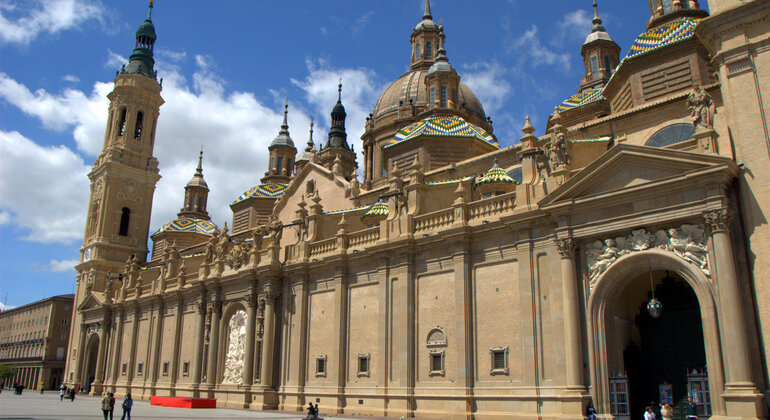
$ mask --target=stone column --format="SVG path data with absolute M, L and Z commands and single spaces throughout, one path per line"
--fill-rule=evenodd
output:
M 219 342 L 220 316 L 220 309 L 221 305 L 218 294 L 215 293 L 212 297 L 212 302 L 210 302 L 209 309 L 211 313 L 211 326 L 209 344 L 209 349 L 207 367 L 207 378 L 206 383 L 212 386 L 216 384 L 218 347 Z
M 265 303 L 264 326 L 262 353 L 261 370 L 260 377 L 261 383 L 264 388 L 270 388 L 272 385 L 272 373 L 273 369 L 272 362 L 274 341 L 275 317 L 275 305 L 277 301 L 277 295 L 273 293 L 269 292 L 263 298 Z
M 136 352 L 137 340 L 136 340 L 138 328 L 139 319 L 141 315 L 141 309 L 137 304 L 135 308 L 132 323 L 132 329 L 130 341 L 129 360 L 127 368 L 127 385 L 131 385 L 135 372 Z
M 106 355 L 107 337 L 107 331 L 109 327 L 110 318 L 108 314 L 103 317 L 101 328 L 102 332 L 99 338 L 99 343 L 97 355 L 95 378 L 92 389 L 92 395 L 100 395 L 102 390 L 102 386 L 104 378 L 104 372 Z
M 74 374 L 73 385 L 80 384 L 81 380 L 82 368 L 84 360 L 84 350 L 86 342 L 86 328 L 84 323 L 80 323 L 80 327 L 78 345 L 76 359 L 75 370 Z
M 253 373 L 254 351 L 256 344 L 255 338 L 256 320 L 256 299 L 255 292 L 253 289 L 246 300 L 247 311 L 246 340 L 243 376 L 243 385 L 249 387 L 253 384 Z
M 735 397 L 735 405 L 756 398 L 759 405 L 761 396 L 752 380 L 751 369 L 749 359 L 748 339 L 746 334 L 742 309 L 743 303 L 740 293 L 736 268 L 733 257 L 734 253 L 729 233 L 729 217 L 728 210 L 723 208 L 704 213 L 704 217 L 711 236 L 716 265 L 717 283 L 719 299 L 720 331 L 727 376 L 725 395 L 727 403 L 728 415 L 732 415 L 730 397 Z
M 193 387 L 197 387 L 200 385 L 202 373 L 203 352 L 205 329 L 206 306 L 204 300 L 205 297 L 202 291 L 197 304 L 197 333 L 195 345 L 195 349 L 193 363 L 193 379 L 192 377 Z
M 172 358 L 169 383 L 170 383 L 170 396 L 176 396 L 175 386 L 177 381 L 180 355 L 180 343 L 182 322 L 182 318 L 184 311 L 185 304 L 182 296 L 180 293 L 177 298 L 174 322 L 176 333 L 174 335 L 173 353 Z
M 116 332 L 114 336 L 113 359 L 113 365 L 111 383 L 114 392 L 115 385 L 120 374 L 120 365 L 122 342 L 123 328 L 124 318 L 125 316 L 123 311 L 116 314 Z
M 155 395 L 155 387 L 157 382 L 161 353 L 161 341 L 164 312 L 164 303 L 162 299 L 158 297 L 156 316 L 154 320 L 152 331 L 153 333 L 151 347 L 149 372 L 150 386 L 150 395 Z
M 575 391 L 584 392 L 585 390 L 582 368 L 582 352 L 579 298 L 577 283 L 577 276 L 575 260 L 575 251 L 576 245 L 571 237 L 563 239 L 556 239 L 555 243 L 561 259 L 563 298 L 563 309 L 566 352 L 567 382 L 568 387 Z

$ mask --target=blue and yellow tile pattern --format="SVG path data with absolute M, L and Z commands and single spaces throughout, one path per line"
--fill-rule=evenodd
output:
M 694 36 L 694 31 L 700 19 L 692 18 L 682 18 L 651 29 L 637 37 L 625 59 L 628 59 L 663 47 L 672 44 L 686 40 Z
M 232 204 L 234 204 L 250 198 L 278 198 L 282 196 L 284 192 L 288 187 L 288 184 L 276 183 L 272 183 L 268 184 L 264 184 L 253 187 L 245 192 L 236 199 Z
M 457 116 L 439 116 L 437 117 L 431 117 L 409 125 L 398 132 L 389 142 L 385 147 L 390 147 L 403 142 L 422 136 L 463 137 L 472 137 L 485 142 L 499 149 L 497 141 L 491 134 Z
M 164 225 L 153 234 L 153 236 L 163 232 L 188 232 L 206 235 L 212 235 L 217 230 L 217 226 L 211 222 L 206 220 L 183 217 L 172 221 Z
M 591 103 L 601 100 L 605 99 L 602 95 L 602 89 L 591 89 L 577 94 L 570 97 L 557 106 L 560 112 L 565 111 L 572 109 Z
M 494 164 L 490 170 L 486 172 L 486 174 L 474 184 L 474 189 L 481 185 L 493 183 L 505 183 L 518 184 L 518 182 L 509 176 L 507 172 L 496 164 Z
M 361 220 L 363 221 L 367 218 L 379 216 L 387 216 L 389 213 L 387 204 L 381 201 L 379 201 L 372 206 L 366 213 L 361 216 Z

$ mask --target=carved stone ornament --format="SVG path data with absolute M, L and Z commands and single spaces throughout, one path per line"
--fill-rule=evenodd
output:
M 709 229 L 713 232 L 719 232 L 728 230 L 729 227 L 730 215 L 727 209 L 723 208 L 707 212 L 703 215 L 706 224 Z
M 88 325 L 87 334 L 87 335 L 96 334 L 100 333 L 102 329 L 101 323 L 96 323 Z
M 242 309 L 234 313 L 229 322 L 228 335 L 228 343 L 226 347 L 226 352 L 225 367 L 223 377 L 223 383 L 230 384 L 241 384 L 243 379 L 243 373 L 245 356 L 246 338 L 246 314 Z
M 658 230 L 654 234 L 644 229 L 635 230 L 629 235 L 625 237 L 609 238 L 603 241 L 596 241 L 586 247 L 586 258 L 591 290 L 595 285 L 596 280 L 604 272 L 618 259 L 624 255 L 649 249 L 658 249 L 670 251 L 680 258 L 697 266 L 708 276 L 710 276 L 709 260 L 704 228 L 698 225 L 683 224 L 678 228 L 672 228 L 665 230 Z
M 714 117 L 716 113 L 716 106 L 711 96 L 698 85 L 693 85 L 693 87 L 687 98 L 687 105 L 691 112 L 694 127 L 703 127 L 707 129 L 713 129 L 714 123 Z
M 548 147 L 548 156 L 552 171 L 568 164 L 568 158 L 565 135 L 562 133 L 557 133 L 552 136 L 551 141 Z
M 563 239 L 555 239 L 554 241 L 557 249 L 559 253 L 562 258 L 573 258 L 574 256 L 576 245 L 575 241 L 571 238 L 565 238 Z

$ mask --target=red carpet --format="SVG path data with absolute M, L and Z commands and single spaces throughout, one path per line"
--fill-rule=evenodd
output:
M 216 408 L 216 399 L 191 398 L 177 397 L 170 397 L 152 396 L 150 399 L 150 405 L 182 408 Z

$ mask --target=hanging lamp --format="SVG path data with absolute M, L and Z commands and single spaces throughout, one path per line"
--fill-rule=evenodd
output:
M 661 302 L 654 297 L 654 285 L 653 281 L 651 267 L 650 269 L 650 273 L 651 293 L 652 297 L 647 304 L 647 308 L 648 312 L 652 318 L 657 319 L 661 314 L 663 306 Z

